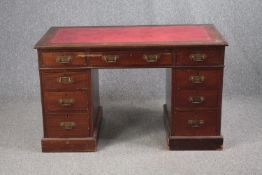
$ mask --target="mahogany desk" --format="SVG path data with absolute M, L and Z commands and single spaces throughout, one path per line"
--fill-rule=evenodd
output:
M 42 152 L 96 151 L 100 123 L 102 118 L 102 108 L 99 102 L 98 68 L 167 68 L 166 81 L 166 103 L 164 107 L 164 118 L 167 134 L 168 145 L 171 150 L 197 150 L 222 149 L 223 139 L 221 135 L 221 110 L 223 79 L 224 51 L 227 43 L 213 25 L 167 25 L 163 26 L 131 26 L 97 27 L 52 27 L 35 46 L 38 52 L 43 118 L 44 137 L 42 141 Z

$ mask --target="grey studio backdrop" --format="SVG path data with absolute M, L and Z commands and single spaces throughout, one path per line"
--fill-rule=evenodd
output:
M 226 50 L 224 89 L 224 95 L 228 96 L 243 95 L 256 95 L 262 93 L 261 83 L 262 77 L 261 72 L 262 62 L 261 58 L 262 52 L 262 20 L 261 15 L 262 4 L 260 0 L 247 1 L 243 0 L 175 0 L 110 0 L 106 1 L 102 0 L 91 1 L 73 0 L 60 0 L 45 1 L 37 0 L 0 0 L 0 94 L 1 100 L 22 97 L 39 97 L 39 82 L 36 50 L 33 50 L 33 46 L 48 29 L 51 26 L 75 26 L 120 25 L 171 24 L 198 23 L 213 23 L 224 36 L 230 45 Z M 149 69 L 145 70 L 137 69 L 120 69 L 118 70 L 100 70 L 100 89 L 101 101 L 111 100 L 141 100 L 164 99 L 165 95 L 165 69 Z

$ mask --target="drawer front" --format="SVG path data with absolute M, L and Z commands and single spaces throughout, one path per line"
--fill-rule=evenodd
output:
M 89 84 L 88 72 L 69 72 L 65 71 L 67 72 L 42 72 L 41 74 L 42 78 L 42 82 L 44 90 L 78 90 L 87 89 Z
M 86 91 L 78 91 L 76 92 L 44 92 L 44 103 L 45 111 L 48 112 L 55 112 L 76 111 L 82 110 L 83 111 L 87 111 L 88 109 L 88 95 Z
M 144 51 L 146 52 L 140 51 L 142 52 L 136 52 L 132 53 L 132 56 L 131 56 L 134 61 L 134 64 L 137 65 L 144 65 L 161 66 L 171 66 L 173 63 L 173 55 L 172 53 L 167 51 L 165 53 L 164 51 L 160 52 L 154 51 L 156 52 L 150 51 Z
M 180 49 L 176 52 L 175 63 L 178 66 L 195 66 L 214 65 L 223 65 L 224 63 L 224 49 L 220 48 L 215 48 L 211 47 L 213 48 L 186 48 Z
M 175 81 L 176 85 L 175 85 L 177 89 L 219 89 L 222 84 L 223 69 L 215 70 L 210 70 L 186 69 L 181 69 L 179 70 L 175 70 Z
M 80 114 L 71 114 L 51 115 L 47 115 L 45 119 L 46 128 L 45 133 L 47 137 L 57 138 L 61 138 L 80 137 L 88 137 L 89 135 L 89 119 L 88 114 L 84 113 Z
M 198 109 L 202 109 L 217 108 L 218 106 L 218 91 L 212 90 L 201 90 L 197 91 L 191 90 L 181 90 L 176 92 L 175 107 L 178 110 L 183 110 Z
M 88 54 L 87 59 L 88 59 L 91 66 L 100 66 L 105 67 L 118 66 L 122 66 L 126 64 L 129 60 L 129 52 L 121 52 L 114 51 L 110 52 L 92 52 Z
M 175 112 L 175 117 L 173 121 L 173 135 L 180 136 L 214 136 L 219 135 L 220 131 L 219 132 L 219 127 L 217 111 L 199 111 L 195 112 Z
M 86 57 L 84 52 L 41 52 L 40 55 L 40 67 L 68 67 L 81 66 L 85 66 L 89 65 L 87 63 Z
M 107 67 L 112 67 L 117 66 L 121 67 L 132 66 L 154 66 L 158 67 L 165 66 L 171 66 L 172 64 L 172 53 L 170 52 L 166 52 L 148 51 L 142 52 L 144 51 L 138 52 L 139 51 L 131 52 L 126 51 L 122 52 L 100 52 L 90 53 L 90 57 L 87 57 L 91 66 L 95 66 L 100 67 L 98 66 Z

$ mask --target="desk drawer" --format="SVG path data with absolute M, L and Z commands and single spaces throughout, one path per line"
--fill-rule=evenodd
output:
M 81 110 L 82 111 L 87 111 L 88 109 L 88 95 L 86 91 L 78 91 L 74 92 L 44 92 L 44 103 L 45 111 L 50 112 L 63 112 L 68 111 L 68 112 L 72 111 L 72 112 Z
M 40 55 L 40 67 L 69 67 L 82 66 L 86 66 L 87 64 L 86 58 L 84 52 L 41 52 Z
M 113 52 L 98 52 L 90 53 L 90 57 L 87 57 L 89 61 L 91 66 L 100 67 L 98 66 L 105 67 L 117 67 L 138 66 L 154 66 L 152 67 L 171 66 L 172 64 L 172 53 L 163 51 L 162 52 L 152 51 L 136 51 L 132 52 L 124 51 L 119 52 L 115 51 L 116 52 L 112 51 Z
M 175 72 L 175 78 L 176 88 L 179 89 L 213 89 L 215 90 L 220 88 L 222 84 L 223 69 L 213 69 L 215 70 L 207 69 L 176 69 Z
M 129 54 L 131 53 L 127 52 L 112 51 L 110 52 L 90 52 L 87 56 L 87 58 L 91 66 L 98 66 L 96 67 L 102 66 L 100 67 L 122 66 L 126 65 L 130 60 L 129 59 L 130 55 Z
M 163 52 L 151 51 L 144 51 L 146 52 L 140 51 L 142 52 L 134 52 L 131 57 L 135 62 L 133 63 L 138 65 L 157 66 L 171 66 L 173 63 L 173 55 L 171 52 L 165 51 L 167 52 L 161 51 Z
M 182 48 L 178 50 L 177 49 L 175 63 L 178 66 L 196 66 L 215 65 L 223 65 L 224 63 L 224 49 L 222 48 L 212 48 L 214 47 L 206 48 L 201 48 L 195 47 L 197 48 Z
M 70 71 L 70 72 L 65 71 L 67 72 L 61 71 L 63 72 L 41 72 L 42 80 L 42 82 L 44 90 L 80 90 L 87 89 L 89 84 L 89 81 L 88 74 L 86 71 L 80 72 L 74 72 Z
M 175 117 L 173 120 L 173 135 L 178 136 L 214 136 L 219 135 L 219 130 L 218 116 L 217 111 L 199 111 L 197 112 L 175 112 Z
M 218 106 L 218 91 L 214 90 L 201 90 L 197 91 L 191 90 L 178 90 L 177 92 L 176 90 L 175 108 L 178 110 L 183 110 L 198 109 L 202 109 L 217 108 Z
M 47 115 L 45 119 L 46 129 L 45 131 L 46 137 L 56 138 L 60 138 L 79 137 L 88 137 L 89 135 L 89 119 L 88 114 L 84 113 L 80 114 L 67 114 L 51 115 Z

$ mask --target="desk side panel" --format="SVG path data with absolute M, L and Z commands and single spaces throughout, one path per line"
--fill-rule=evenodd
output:
M 99 76 L 98 69 L 91 69 L 91 94 L 92 100 L 91 98 L 92 108 L 91 106 L 92 111 L 91 114 L 92 126 L 91 130 L 93 134 L 94 129 L 94 125 L 95 126 L 97 122 L 98 110 L 100 105 L 99 88 Z
M 173 86 L 172 88 L 173 83 L 172 76 L 172 70 L 171 68 L 167 68 L 166 71 L 166 107 L 167 117 L 169 128 L 170 129 L 172 129 L 171 120 L 172 122 L 172 117 L 173 103 L 172 90 Z

